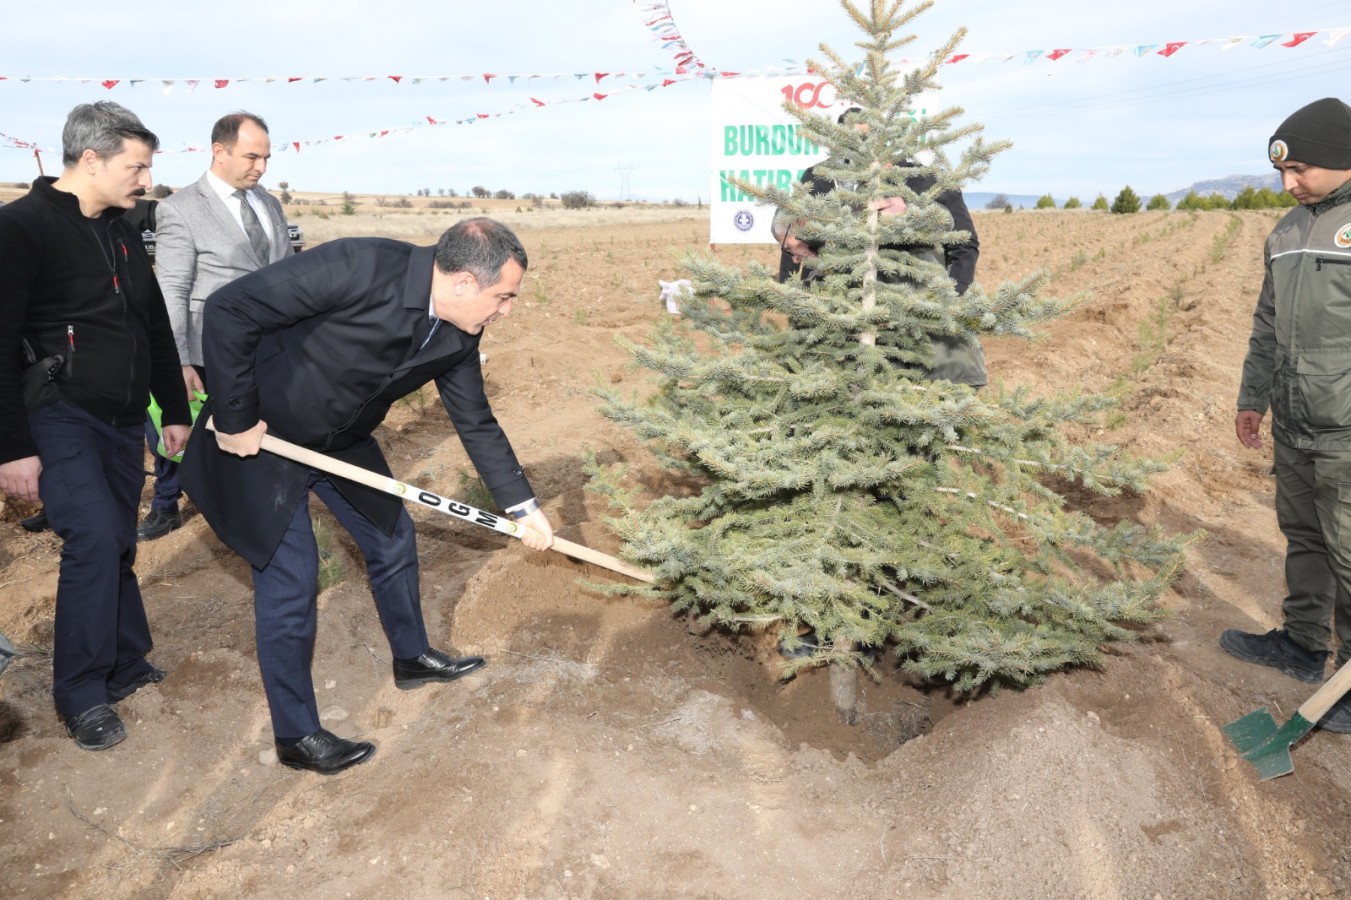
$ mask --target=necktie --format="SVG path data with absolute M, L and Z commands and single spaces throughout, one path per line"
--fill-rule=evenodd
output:
M 432 325 L 430 330 L 419 349 L 425 348 L 438 328 L 441 321 L 439 318 L 433 318 Z
M 233 191 L 233 196 L 239 199 L 242 223 L 247 236 L 257 258 L 261 265 L 267 265 L 270 260 L 270 242 L 260 221 L 251 206 L 243 189 Z

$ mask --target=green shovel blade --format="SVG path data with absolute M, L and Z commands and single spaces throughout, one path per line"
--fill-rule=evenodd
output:
M 1293 762 L 1289 748 L 1310 732 L 1315 725 L 1298 713 L 1278 729 L 1274 720 L 1266 709 L 1262 708 L 1221 728 L 1233 744 L 1256 767 L 1261 781 L 1293 773 Z
M 1259 780 L 1267 780 L 1292 773 L 1294 769 L 1289 743 L 1281 744 L 1272 743 L 1244 755 L 1255 767 L 1259 776 Z
M 1265 743 L 1277 732 L 1277 725 L 1268 710 L 1264 707 L 1222 727 L 1223 731 L 1238 751 L 1245 753 Z

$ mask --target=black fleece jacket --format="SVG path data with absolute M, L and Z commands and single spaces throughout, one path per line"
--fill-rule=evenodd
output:
M 110 207 L 96 220 L 82 215 L 76 195 L 52 188 L 55 178 L 37 180 L 29 194 L 0 208 L 0 463 L 37 455 L 22 395 L 23 339 L 27 339 L 39 359 L 58 353 L 68 358 L 57 378 L 62 399 L 79 406 L 102 421 L 118 426 L 137 425 L 145 420 L 149 392 L 153 391 L 163 410 L 163 424 L 190 424 L 190 416 L 177 351 L 165 304 L 138 232 L 122 220 L 124 210 Z

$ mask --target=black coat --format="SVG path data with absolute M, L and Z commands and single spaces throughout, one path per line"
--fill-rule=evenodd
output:
M 106 423 L 124 427 L 144 423 L 150 392 L 161 402 L 164 423 L 187 425 L 191 421 L 175 342 L 163 299 L 138 231 L 126 225 L 124 209 L 105 208 L 97 222 L 83 216 L 76 195 L 53 188 L 54 177 L 38 179 L 29 194 L 0 208 L 0 463 L 37 455 L 21 390 L 22 341 L 26 339 L 39 360 L 60 353 L 67 361 L 56 377 L 61 397 Z
M 960 191 L 945 191 L 936 196 L 936 202 L 947 210 L 953 219 L 953 230 L 970 233 L 970 241 L 943 246 L 943 260 L 958 294 L 963 294 L 974 280 L 979 254 L 979 240 L 972 218 Z M 834 189 L 834 183 L 816 170 L 816 165 L 804 170 L 801 180 L 813 195 L 825 195 Z M 917 174 L 907 178 L 907 186 L 917 193 L 924 193 L 933 187 L 935 180 L 932 175 Z M 784 281 L 799 268 L 786 252 L 781 252 L 779 280 Z M 923 254 L 934 249 L 926 246 L 918 247 L 891 245 L 889 249 L 916 254 Z
M 209 400 L 183 459 L 182 485 L 221 539 L 258 569 L 268 564 L 305 489 L 309 468 L 266 452 L 246 459 L 222 452 L 203 425 L 211 414 L 219 431 L 230 434 L 246 431 L 262 419 L 272 435 L 383 474 L 390 471 L 372 434 L 394 402 L 433 379 L 469 457 L 498 505 L 505 508 L 533 497 L 532 490 L 485 396 L 479 357 L 479 338 L 443 321 L 426 346 L 434 249 L 374 237 L 335 240 L 242 277 L 211 295 L 206 302 L 203 345 Z M 347 499 L 384 531 L 392 531 L 401 499 L 336 477 L 333 482 Z
M 974 280 L 979 253 L 979 243 L 973 221 L 960 191 L 945 191 L 936 196 L 936 202 L 947 210 L 953 219 L 953 230 L 965 231 L 971 235 L 969 241 L 942 246 L 941 261 L 935 247 L 924 245 L 887 245 L 886 249 L 928 258 L 944 264 L 958 294 L 964 294 Z M 935 334 L 930 339 L 932 354 L 931 366 L 922 372 L 922 377 L 933 380 L 944 380 L 980 388 L 988 383 L 983 350 L 978 340 L 959 336 Z M 812 167 L 805 170 L 801 180 L 813 195 L 823 195 L 835 190 L 835 183 Z M 794 262 L 786 249 L 781 251 L 778 280 L 783 283 L 796 274 L 806 280 L 810 274 Z M 907 186 L 917 193 L 923 193 L 935 186 L 933 175 L 915 174 L 907 178 Z M 819 251 L 820 247 L 807 243 L 812 250 Z

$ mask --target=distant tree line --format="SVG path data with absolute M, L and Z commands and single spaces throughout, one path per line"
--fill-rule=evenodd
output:
M 1176 210 L 1253 210 L 1294 207 L 1297 201 L 1287 192 L 1277 192 L 1268 187 L 1256 188 L 1248 185 L 1231 200 L 1216 191 L 1204 197 L 1191 190 L 1176 204 Z M 1102 193 L 1097 196 L 1090 208 L 1094 210 L 1123 214 L 1138 212 L 1142 207 L 1141 198 L 1127 184 L 1110 204 Z M 1175 208 L 1164 194 L 1154 194 L 1143 206 L 1148 211 L 1165 211 Z M 985 204 L 987 209 L 1012 212 L 1013 206 L 1006 195 L 998 194 Z M 1038 197 L 1035 209 L 1056 209 L 1056 202 L 1050 193 Z M 1083 205 L 1078 197 L 1072 196 L 1063 205 L 1062 209 L 1080 209 Z
M 434 209 L 472 209 L 475 205 L 472 200 L 517 200 L 519 195 L 504 189 L 494 191 L 477 184 L 462 194 L 451 188 L 420 188 L 415 191 L 415 197 L 444 198 L 430 200 L 427 206 Z M 588 191 L 576 190 L 562 193 L 552 192 L 547 195 L 531 192 L 522 193 L 518 199 L 528 201 L 533 209 L 544 209 L 547 200 L 559 201 L 564 209 L 588 209 L 598 205 L 597 198 Z M 415 205 L 405 196 L 376 196 L 373 201 L 375 206 L 385 208 L 411 208 Z M 325 200 L 312 201 L 304 198 L 294 198 L 289 191 L 290 183 L 283 181 L 277 184 L 281 191 L 280 198 L 283 203 L 296 206 L 315 204 L 327 205 Z M 342 213 L 353 215 L 360 204 L 350 192 L 344 192 L 341 199 Z M 158 185 L 154 190 L 154 196 L 159 199 L 173 192 L 167 185 Z M 688 202 L 678 198 L 668 202 L 677 207 L 686 206 Z M 614 206 L 619 209 L 627 204 L 617 201 Z M 702 210 L 703 204 L 700 198 L 698 205 Z

